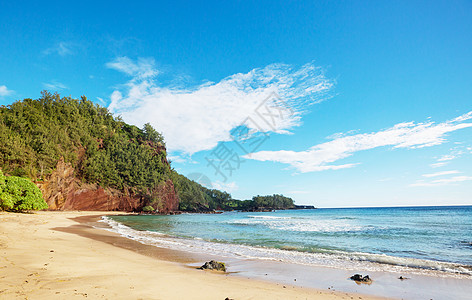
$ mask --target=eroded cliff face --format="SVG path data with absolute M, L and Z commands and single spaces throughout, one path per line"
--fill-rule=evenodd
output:
M 157 195 L 158 193 L 158 199 L 160 199 L 161 207 L 159 210 L 160 213 L 168 213 L 173 211 L 177 211 L 179 206 L 179 200 L 177 195 L 176 194 L 173 182 L 169 179 L 163 183 L 162 182 L 158 188 Z
M 77 178 L 73 167 L 61 158 L 58 162 L 56 168 L 45 182 L 38 182 L 36 183 L 41 190 L 50 210 L 79 210 L 102 211 L 140 211 L 142 207 L 146 204 L 141 196 L 135 195 L 127 191 L 121 191 L 110 188 L 104 188 L 96 184 L 87 184 L 82 182 Z M 176 194 L 173 183 L 170 179 L 158 186 L 157 195 L 160 200 L 160 212 L 167 213 L 178 209 L 179 200 Z

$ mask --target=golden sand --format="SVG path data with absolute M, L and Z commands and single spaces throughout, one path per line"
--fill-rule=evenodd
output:
M 309 299 L 374 299 L 374 297 L 304 288 L 243 278 L 190 268 L 181 262 L 182 256 L 176 252 L 151 246 L 146 246 L 101 229 L 94 228 L 83 222 L 86 218 L 107 214 L 102 212 L 39 212 L 32 214 L 0 213 L 0 299 L 70 299 L 79 298 L 102 299 L 220 299 Z M 192 261 L 189 257 L 186 262 Z

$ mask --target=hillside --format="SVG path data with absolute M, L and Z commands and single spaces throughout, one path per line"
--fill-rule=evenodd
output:
M 178 201 L 171 178 L 171 168 L 167 161 L 164 141 L 162 136 L 147 123 L 142 129 L 125 123 L 119 118 L 114 118 L 107 109 L 94 104 L 84 97 L 76 99 L 43 92 L 42 97 L 36 100 L 26 99 L 0 108 L 0 166 L 6 174 L 31 178 L 40 188 L 46 201 L 51 209 L 138 210 L 147 204 L 166 212 L 178 209 Z
M 233 199 L 229 193 L 208 189 L 174 171 L 167 159 L 164 137 L 149 124 L 145 124 L 142 128 L 127 124 L 118 117 L 114 117 L 106 108 L 97 105 L 83 97 L 76 99 L 64 97 L 44 91 L 39 99 L 25 99 L 0 108 L 0 167 L 6 175 L 26 177 L 34 181 L 40 189 L 50 209 L 55 210 L 110 210 L 141 211 L 144 207 L 164 213 L 178 210 L 199 212 L 217 209 L 227 210 L 238 209 L 246 210 L 261 208 L 293 208 L 293 200 L 279 195 L 261 197 L 243 201 Z
M 293 199 L 280 195 L 254 196 L 251 200 L 241 200 L 233 199 L 231 194 L 215 189 L 209 189 L 173 171 L 173 181 L 177 189 L 180 200 L 180 209 L 184 211 L 201 212 L 216 210 L 222 210 L 229 211 L 233 210 L 254 211 L 263 211 L 277 209 L 293 209 L 298 207 L 294 203 Z

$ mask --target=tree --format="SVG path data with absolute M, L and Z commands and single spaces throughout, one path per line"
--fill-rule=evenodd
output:
M 145 139 L 151 141 L 160 146 L 165 146 L 164 139 L 162 135 L 153 128 L 150 124 L 151 123 L 146 123 L 145 125 L 144 123 L 143 130 Z
M 0 208 L 4 210 L 24 211 L 25 210 L 36 210 L 47 209 L 48 207 L 42 196 L 41 191 L 33 182 L 26 178 L 11 176 L 4 176 L 3 172 L 0 169 Z

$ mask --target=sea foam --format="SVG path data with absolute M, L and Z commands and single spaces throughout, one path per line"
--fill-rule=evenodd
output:
M 109 226 L 108 230 L 115 232 L 124 237 L 135 240 L 144 244 L 178 250 L 235 258 L 266 260 L 280 261 L 297 264 L 338 268 L 356 271 L 386 271 L 402 273 L 412 273 L 445 277 L 468 277 L 472 275 L 472 266 L 429 260 L 411 258 L 397 257 L 388 255 L 357 252 L 349 252 L 334 250 L 325 250 L 317 253 L 301 251 L 295 247 L 285 247 L 281 249 L 265 247 L 258 247 L 240 244 L 208 241 L 200 238 L 187 238 L 173 237 L 159 232 L 135 230 L 108 217 L 102 217 L 101 221 Z

